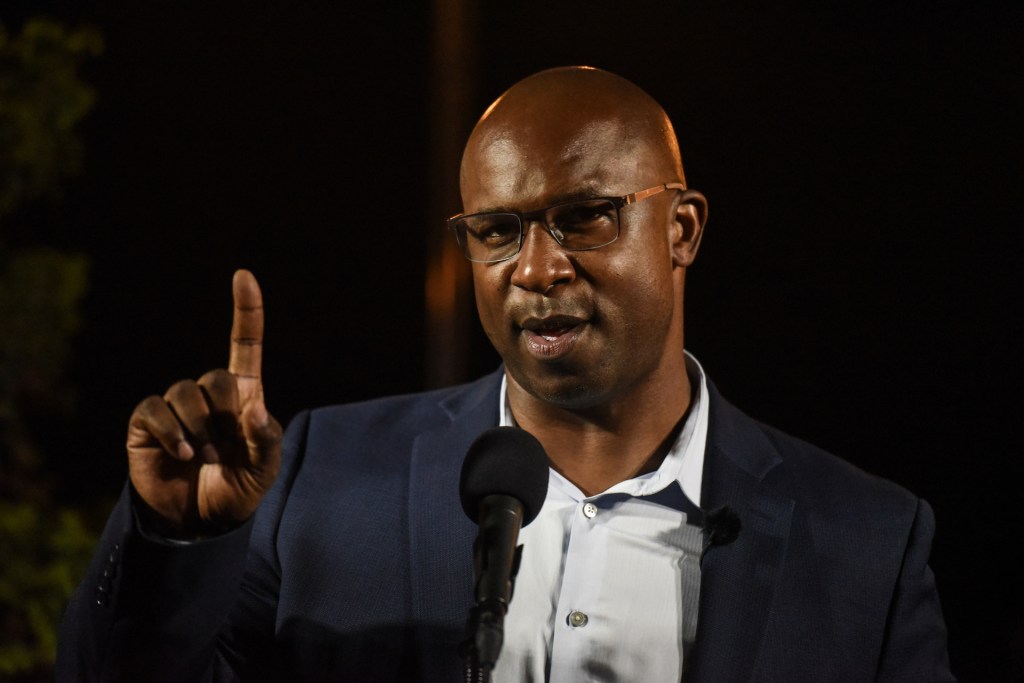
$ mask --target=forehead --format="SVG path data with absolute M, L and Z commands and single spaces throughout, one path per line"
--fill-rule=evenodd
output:
M 500 209 L 528 210 L 578 196 L 619 195 L 637 190 L 637 185 L 654 176 L 650 155 L 645 153 L 643 138 L 621 121 L 613 118 L 599 118 L 572 124 L 547 121 L 525 125 L 512 125 L 500 122 L 477 130 L 468 146 L 462 172 L 463 209 L 468 213 Z

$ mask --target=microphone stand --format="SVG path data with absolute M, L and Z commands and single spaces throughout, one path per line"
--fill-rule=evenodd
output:
M 503 645 L 503 623 L 521 561 L 522 545 L 516 545 L 522 512 L 522 505 L 506 495 L 486 496 L 481 505 L 480 530 L 474 544 L 475 595 L 476 603 L 470 610 L 466 624 L 466 636 L 459 649 L 465 664 L 465 683 L 490 683 L 491 675 Z M 488 509 L 499 509 L 499 516 L 512 515 L 515 524 L 500 524 L 496 518 L 488 514 Z M 502 505 L 505 501 L 513 501 L 518 508 L 513 512 L 508 504 Z M 507 548 L 515 548 L 509 555 Z
M 484 609 L 479 605 L 475 605 L 470 611 L 466 627 L 467 637 L 460 646 L 460 653 L 463 657 L 465 668 L 464 683 L 490 683 L 492 671 L 503 641 L 503 629 L 500 618 L 490 609 Z M 495 653 L 492 657 L 489 653 Z

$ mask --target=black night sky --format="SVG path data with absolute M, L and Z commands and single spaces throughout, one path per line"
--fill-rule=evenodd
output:
M 1021 316 L 1022 202 L 1024 11 L 1017 2 L 889 2 L 597 2 L 482 2 L 474 30 L 474 115 L 519 78 L 552 65 L 591 64 L 629 77 L 663 103 L 677 127 L 689 184 L 705 192 L 712 208 L 701 252 L 687 282 L 687 344 L 724 395 L 750 414 L 901 484 L 930 501 L 939 520 L 933 559 L 950 631 L 954 671 L 965 681 L 1009 680 L 1024 674 L 1024 595 L 1014 549 L 1024 535 L 1021 507 Z M 69 498 L 116 494 L 126 477 L 123 446 L 127 416 L 142 397 L 226 363 L 233 269 L 248 266 L 263 284 L 267 313 L 265 371 L 268 405 L 283 422 L 305 407 L 423 389 L 428 358 L 423 340 L 427 240 L 446 239 L 442 220 L 462 207 L 430 201 L 432 112 L 430 3 L 38 1 L 0 3 L 0 19 L 12 33 L 26 17 L 43 14 L 71 25 L 88 21 L 103 32 L 107 48 L 82 74 L 100 93 L 97 106 L 84 125 L 87 162 L 59 205 L 41 210 L 38 230 L 17 240 L 86 252 L 92 261 L 91 282 L 72 370 L 79 406 L 76 418 L 45 436 Z M 492 369 L 498 360 L 476 329 L 469 375 Z

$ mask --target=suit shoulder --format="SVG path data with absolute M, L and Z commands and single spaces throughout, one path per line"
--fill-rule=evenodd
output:
M 919 502 L 918 497 L 895 482 L 870 473 L 848 461 L 821 448 L 771 426 L 756 422 L 759 429 L 775 448 L 782 461 L 779 474 L 784 475 L 804 497 L 834 504 L 843 501 L 839 507 L 866 507 L 877 513 L 883 511 L 913 513 Z
M 764 477 L 764 483 L 777 489 L 778 493 L 808 501 L 820 501 L 823 507 L 843 508 L 861 501 L 867 505 L 906 509 L 916 507 L 918 498 L 898 484 L 865 471 L 850 462 L 808 442 L 752 418 L 723 398 L 710 381 L 711 406 L 709 440 L 715 448 L 723 451 L 722 455 L 741 470 L 758 478 Z
M 498 409 L 498 393 L 501 375 L 500 370 L 470 383 L 427 391 L 388 396 L 363 401 L 319 407 L 305 412 L 296 417 L 294 421 L 309 420 L 304 428 L 309 434 L 326 433 L 338 437 L 358 435 L 372 436 L 376 439 L 406 439 L 425 430 L 449 423 L 467 407 L 492 402 L 496 416 Z

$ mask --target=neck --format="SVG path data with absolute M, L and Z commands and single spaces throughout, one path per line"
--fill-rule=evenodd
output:
M 666 359 L 647 380 L 616 397 L 614 401 L 585 410 L 571 410 L 549 404 L 529 394 L 509 376 L 508 381 L 508 400 L 517 423 L 538 438 L 545 448 L 553 468 L 572 482 L 587 496 L 604 491 L 618 483 L 658 468 L 674 441 L 691 402 L 692 389 L 685 367 L 685 358 L 681 351 Z

